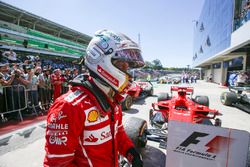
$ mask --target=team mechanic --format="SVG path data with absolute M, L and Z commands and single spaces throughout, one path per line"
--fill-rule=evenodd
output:
M 46 154 L 44 162 L 44 166 L 57 166 L 106 167 L 118 167 L 118 153 L 126 157 L 131 163 L 133 167 L 142 167 L 143 165 L 140 154 L 136 150 L 133 144 L 126 134 L 122 124 L 122 114 L 120 104 L 122 98 L 121 94 L 125 92 L 129 85 L 129 75 L 127 72 L 128 69 L 137 68 L 144 66 L 144 62 L 138 45 L 126 36 L 122 34 L 113 32 L 108 30 L 103 30 L 95 33 L 86 50 L 87 54 L 85 60 L 85 64 L 89 71 L 89 75 L 85 76 L 84 79 L 74 79 L 72 83 L 72 87 L 70 91 L 58 98 L 50 108 L 47 120 L 46 139 L 46 144 L 45 146 Z

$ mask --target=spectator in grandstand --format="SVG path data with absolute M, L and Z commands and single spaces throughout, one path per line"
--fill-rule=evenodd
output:
M 42 71 L 42 68 L 40 67 L 36 67 L 35 74 L 37 76 L 38 80 L 38 99 L 41 103 L 41 108 L 44 112 L 46 110 L 45 105 L 46 107 L 46 85 L 44 75 Z
M 68 82 L 73 79 L 72 77 L 70 68 L 66 68 L 65 71 L 65 76 L 67 82 L 68 80 Z
M 40 62 L 40 58 L 38 54 L 34 59 L 35 59 L 35 62 Z
M 78 73 L 78 69 L 77 68 L 73 68 L 72 77 L 73 78 L 74 78 L 79 75 Z
M 246 21 L 250 20 L 250 0 L 248 0 L 246 3 L 245 7 L 246 13 Z
M 66 93 L 69 89 L 69 81 L 72 80 L 72 77 L 70 73 L 70 69 L 68 68 L 67 68 L 63 71 L 62 78 L 63 82 L 62 83 L 62 94 Z
M 247 10 L 243 9 L 242 10 L 240 13 L 240 15 L 241 25 L 245 24 L 247 20 L 246 17 L 246 11 Z
M 51 80 L 50 73 L 50 69 L 49 69 L 45 67 L 43 70 L 43 75 L 45 83 L 45 93 L 46 91 L 45 95 L 46 93 L 45 100 L 45 105 L 46 103 L 45 107 L 46 111 L 49 107 L 52 99 L 52 92 L 53 94 L 51 82 L 50 78 Z
M 67 93 L 57 99 L 52 106 L 49 111 L 47 119 L 46 142 L 45 148 L 46 154 L 44 162 L 44 166 L 80 166 L 109 167 L 118 167 L 118 153 L 126 157 L 133 167 L 142 167 L 143 163 L 140 155 L 137 151 L 134 145 L 127 135 L 123 127 L 122 120 L 122 113 L 120 103 L 123 99 L 122 94 L 125 93 L 130 84 L 129 78 L 128 69 L 137 68 L 144 66 L 144 62 L 140 53 L 140 49 L 138 45 L 123 34 L 118 34 L 107 30 L 102 31 L 98 31 L 91 41 L 87 49 L 87 57 L 85 63 L 91 74 L 84 77 L 76 79 L 72 83 L 72 89 Z M 96 49 L 100 54 L 94 55 Z
M 51 83 L 53 87 L 53 92 L 54 90 L 53 95 L 53 101 L 54 103 L 56 99 L 61 95 L 61 91 L 62 81 L 61 73 L 60 69 L 55 69 L 53 72 L 52 76 L 51 74 Z
M 35 56 L 37 57 L 34 57 L 34 64 L 35 68 L 40 67 L 42 67 L 42 64 L 39 56 Z
M 42 66 L 40 61 L 38 61 L 34 63 L 35 68 L 40 67 Z
M 0 50 L 0 61 L 2 64 L 7 63 L 8 63 L 8 61 L 6 57 L 4 55 L 3 57 L 3 52 L 4 51 Z
M 0 74 L 3 81 L 2 83 L 4 86 L 8 86 L 11 85 L 11 84 L 15 77 L 15 74 L 11 73 L 13 74 L 9 75 L 9 64 L 7 63 L 0 63 Z
M 27 86 L 28 92 L 29 108 L 30 110 L 31 108 L 31 113 L 36 112 L 36 113 L 41 112 L 41 109 L 39 105 L 38 104 L 38 77 L 39 76 L 35 75 L 36 69 L 33 69 L 32 66 L 27 66 L 26 69 L 27 73 L 24 75 L 27 82 L 24 84 Z M 34 110 L 35 108 L 35 112 Z
M 10 64 L 11 63 L 16 63 L 21 61 L 17 59 L 17 56 L 15 52 L 11 49 L 9 51 L 5 51 L 3 54 L 3 56 L 7 58 Z
M 19 119 L 17 111 L 20 109 L 24 109 L 25 105 L 25 86 L 27 83 L 27 82 L 24 77 L 24 73 L 23 73 L 22 69 L 17 69 L 11 72 L 12 77 L 14 74 L 14 78 L 12 82 L 11 83 L 11 87 L 6 89 L 7 97 L 7 111 L 16 111 L 12 113 L 10 113 L 10 117 L 7 119 L 15 119 L 13 120 Z
M 241 22 L 240 24 L 240 15 L 236 15 L 234 19 L 234 30 L 237 30 L 240 26 Z

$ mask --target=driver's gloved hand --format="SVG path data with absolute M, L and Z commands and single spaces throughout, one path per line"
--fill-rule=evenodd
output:
M 136 150 L 134 147 L 132 147 L 129 149 L 128 150 L 126 154 L 126 157 L 128 160 L 132 165 L 132 167 L 143 167 L 143 162 L 141 156 Z

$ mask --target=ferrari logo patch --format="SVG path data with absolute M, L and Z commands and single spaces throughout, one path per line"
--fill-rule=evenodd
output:
M 91 110 L 88 114 L 87 120 L 90 122 L 94 122 L 97 121 L 97 120 L 99 116 L 99 115 L 98 111 L 94 110 Z

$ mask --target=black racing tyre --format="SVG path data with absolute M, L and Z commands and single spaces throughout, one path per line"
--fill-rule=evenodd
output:
M 194 99 L 194 101 L 198 104 L 203 105 L 209 107 L 209 100 L 208 96 L 199 96 L 197 95 Z M 203 114 L 207 116 L 209 113 L 210 112 L 200 112 Z
M 149 122 L 151 126 L 153 126 L 153 122 L 152 122 L 154 110 L 152 109 L 150 109 L 149 112 Z
M 126 132 L 129 137 L 133 142 L 137 148 L 141 148 L 146 146 L 147 142 L 146 129 L 147 131 L 147 122 L 144 120 L 139 118 L 133 117 L 129 117 L 131 118 L 126 119 L 124 123 L 124 128 Z
M 194 99 L 195 102 L 201 105 L 203 105 L 209 107 L 209 100 L 208 96 L 199 96 L 197 95 Z
M 220 100 L 222 104 L 228 106 L 232 106 L 233 103 L 236 103 L 238 99 L 237 100 L 237 96 L 236 93 L 232 92 L 223 92 L 220 97 Z
M 125 110 L 129 110 L 131 107 L 133 103 L 133 98 L 129 95 L 127 95 L 125 99 L 122 103 L 122 109 Z
M 158 96 L 158 102 L 161 101 L 169 100 L 170 98 L 169 94 L 167 93 L 160 93 Z

